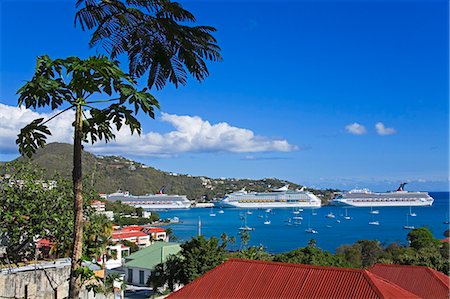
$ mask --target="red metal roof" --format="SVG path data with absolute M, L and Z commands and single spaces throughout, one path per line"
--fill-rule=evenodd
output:
M 144 228 L 143 226 L 135 225 L 128 225 L 130 226 L 125 226 L 121 229 L 123 230 L 126 231 L 124 230 L 129 231 L 140 231 Z
M 148 237 L 148 235 L 143 232 L 139 231 L 127 231 L 119 230 L 117 231 L 113 231 L 112 234 L 112 239 L 124 239 L 136 237 Z
M 167 297 L 172 299 L 181 298 L 207 298 L 211 299 L 220 298 L 243 298 L 247 299 L 258 298 L 362 298 L 368 299 L 375 298 L 419 298 L 419 297 L 384 279 L 365 270 L 333 267 L 325 267 L 306 265 L 235 259 L 230 259 Z
M 36 246 L 37 248 L 52 247 L 55 243 L 50 241 L 46 239 L 41 239 L 36 242 Z
M 369 271 L 379 276 L 389 280 L 412 293 L 413 293 L 423 298 L 431 298 L 436 299 L 443 298 L 450 299 L 450 285 L 449 276 L 430 268 L 423 266 L 399 265 L 389 265 L 377 264 L 369 269 Z

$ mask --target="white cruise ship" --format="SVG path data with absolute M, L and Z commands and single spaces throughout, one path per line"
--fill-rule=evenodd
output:
M 107 195 L 107 199 L 111 201 L 121 201 L 122 203 L 130 205 L 136 207 L 141 207 L 145 209 L 159 210 L 166 209 L 186 209 L 191 207 L 191 203 L 185 195 L 172 195 L 164 194 L 164 186 L 158 194 L 149 194 L 141 196 L 136 196 L 132 195 L 128 192 L 123 192 L 119 190 L 118 192 Z
M 316 196 L 310 192 L 301 190 L 289 190 L 289 184 L 281 188 L 276 189 L 271 192 L 258 193 L 256 192 L 249 192 L 242 190 L 228 194 L 216 204 L 221 207 L 246 208 L 317 208 L 321 207 L 321 200 Z
M 432 206 L 434 199 L 426 192 L 412 192 L 404 191 L 404 187 L 407 183 L 401 183 L 397 191 L 380 193 L 372 192 L 367 189 L 358 189 L 352 190 L 336 197 L 331 202 L 331 204 L 342 206 L 369 207 L 410 206 Z

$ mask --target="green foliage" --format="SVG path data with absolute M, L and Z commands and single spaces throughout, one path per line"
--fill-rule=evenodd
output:
M 52 60 L 47 54 L 37 58 L 36 69 L 32 79 L 18 90 L 19 97 L 18 101 L 19 105 L 25 104 L 25 108 L 31 108 L 51 106 L 52 110 L 62 108 L 64 104 L 68 104 L 66 108 L 45 122 L 41 119 L 36 119 L 22 129 L 16 142 L 19 146 L 20 154 L 30 157 L 38 147 L 43 147 L 46 142 L 46 136 L 51 134 L 46 123 L 55 117 L 73 108 L 90 108 L 90 116 L 84 115 L 82 128 L 83 140 L 94 143 L 99 140 L 103 140 L 107 142 L 115 137 L 112 131 L 112 125 L 119 131 L 124 123 L 132 132 L 142 133 L 140 122 L 132 115 L 141 110 L 150 117 L 154 119 L 154 107 L 159 108 L 159 104 L 153 96 L 144 89 L 139 91 L 132 77 L 126 74 L 121 70 L 117 61 L 112 61 L 103 56 L 91 57 L 83 60 L 77 57 Z M 107 94 L 110 98 L 114 92 L 115 97 L 105 100 L 88 100 L 92 95 Z M 99 109 L 93 106 L 109 102 L 113 102 L 106 107 Z M 133 106 L 135 111 L 128 109 L 127 105 Z
M 378 241 L 374 240 L 360 240 L 351 245 L 345 245 L 341 246 L 336 250 L 337 254 L 342 256 L 352 267 L 362 268 L 366 268 L 371 266 L 376 263 L 383 253 L 383 249 Z
M 69 250 L 71 237 L 71 224 L 73 220 L 73 215 L 71 199 L 72 195 L 71 186 L 69 182 L 56 178 L 54 188 L 52 182 L 44 179 L 40 171 L 22 163 L 14 163 L 7 166 L 6 170 L 12 177 L 8 180 L 4 179 L 0 181 L 0 190 L 1 194 L 0 203 L 0 237 L 1 245 L 6 246 L 6 258 L 13 263 L 34 259 L 35 251 L 34 245 L 36 240 L 43 238 L 56 243 L 52 251 L 56 256 Z
M 136 252 L 140 249 L 138 245 L 136 243 L 126 240 L 121 240 L 121 243 L 126 246 L 130 248 L 130 254 Z
M 149 87 L 155 86 L 159 89 L 163 88 L 167 80 L 177 86 L 186 84 L 187 72 L 202 82 L 209 73 L 204 60 L 221 61 L 220 50 L 212 34 L 216 28 L 208 26 L 189 26 L 188 24 L 195 21 L 195 17 L 177 2 L 153 0 L 115 1 L 99 1 L 77 0 L 77 6 L 78 10 L 75 22 L 79 24 L 84 31 L 94 29 L 89 46 L 100 46 L 104 49 L 114 58 L 121 54 L 126 53 L 129 61 L 129 68 L 132 75 L 138 77 L 143 75 L 149 70 L 147 83 Z
M 410 247 L 415 248 L 413 249 L 419 250 L 423 248 L 431 247 L 435 247 L 439 245 L 440 243 L 438 239 L 434 238 L 431 232 L 428 228 L 424 227 L 420 227 L 412 230 L 408 233 L 407 239 L 410 243 Z
M 259 260 L 269 261 L 272 260 L 272 256 L 267 252 L 266 252 L 264 247 L 262 246 L 252 246 L 234 253 L 229 254 L 229 257 L 242 258 L 242 259 Z
M 147 285 L 152 287 L 155 290 L 159 289 L 167 284 L 170 291 L 172 291 L 175 289 L 175 285 L 180 283 L 182 279 L 183 264 L 183 260 L 180 256 L 174 255 L 170 255 L 164 263 L 161 263 L 156 266 L 149 277 L 147 283 Z
M 83 242 L 84 254 L 85 258 L 92 260 L 100 257 L 103 258 L 103 257 L 107 258 L 110 256 L 104 256 L 108 254 L 108 246 L 112 244 L 112 223 L 103 215 L 96 214 L 92 214 L 86 222 L 84 226 Z
M 197 238 L 193 238 L 189 241 L 181 245 L 182 249 L 180 253 L 183 259 L 182 264 L 182 268 L 180 281 L 185 284 L 199 277 L 223 262 L 225 258 L 225 248 L 224 244 L 219 244 L 219 240 L 213 237 L 206 239 L 202 235 Z
M 273 261 L 291 263 L 306 264 L 322 266 L 329 266 L 348 267 L 349 263 L 345 260 L 343 256 L 339 255 L 334 255 L 315 246 L 308 246 L 301 248 L 290 251 L 290 252 L 278 254 L 274 256 Z

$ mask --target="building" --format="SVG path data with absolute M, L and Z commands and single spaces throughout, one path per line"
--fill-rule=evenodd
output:
M 132 285 L 141 286 L 145 286 L 149 276 L 156 265 L 165 261 L 169 255 L 176 254 L 182 249 L 178 243 L 160 242 L 156 242 L 148 247 L 138 251 L 125 258 L 125 262 L 122 268 L 125 273 L 125 282 Z
M 124 258 L 130 255 L 130 248 L 127 246 L 123 245 L 119 243 L 114 245 L 108 246 L 108 254 L 106 258 L 105 256 L 106 261 L 105 262 L 105 268 L 109 270 L 121 267 L 123 262 Z M 103 264 L 103 258 L 98 258 L 97 262 L 100 264 Z
M 393 265 L 377 264 L 367 270 L 398 285 L 404 289 L 421 297 L 421 298 L 446 299 L 450 298 L 450 282 L 448 276 L 431 268 L 423 266 L 401 265 Z
M 369 299 L 386 298 L 409 299 L 422 297 L 403 288 L 391 281 L 368 270 L 283 263 L 236 259 L 230 259 L 167 297 L 171 299 L 186 298 L 194 298 L 198 299 L 205 298 L 211 299 L 218 298 L 244 298 L 248 299 L 257 298 L 361 298 Z M 429 284 L 421 287 L 431 287 Z
M 160 241 L 169 242 L 168 237 L 164 229 L 163 228 L 155 227 L 146 227 L 148 228 L 143 228 L 143 232 L 151 236 L 151 239 L 154 241 Z
M 105 202 L 99 201 L 100 200 L 95 200 L 91 202 L 91 207 L 97 212 L 104 212 L 105 210 Z
M 127 230 L 117 230 L 112 232 L 112 241 L 115 242 L 120 243 L 121 241 L 126 240 L 136 244 L 137 245 L 142 248 L 145 247 L 149 246 L 151 244 L 150 237 L 150 236 L 145 233 L 141 231 Z

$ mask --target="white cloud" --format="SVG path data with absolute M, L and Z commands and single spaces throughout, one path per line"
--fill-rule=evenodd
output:
M 375 129 L 376 127 L 377 134 L 382 136 L 391 135 L 396 133 L 396 130 L 393 128 L 389 128 L 385 127 L 385 125 L 381 122 L 379 122 L 375 124 Z
M 355 122 L 355 123 L 350 124 L 345 127 L 348 133 L 355 135 L 362 135 L 367 133 L 366 127 L 360 124 Z
M 143 132 L 141 136 L 131 135 L 129 129 L 124 127 L 121 131 L 115 132 L 116 140 L 109 143 L 100 142 L 93 145 L 85 145 L 88 150 L 101 154 L 117 154 L 157 156 L 169 156 L 186 152 L 221 152 L 244 153 L 267 152 L 286 152 L 297 150 L 297 146 L 289 144 L 286 139 L 276 139 L 255 135 L 253 131 L 242 128 L 234 127 L 224 122 L 213 124 L 197 116 L 182 116 L 166 113 L 162 113 L 160 120 L 170 124 L 176 129 L 164 134 L 156 132 Z M 16 151 L 15 139 L 21 128 L 34 119 L 40 117 L 48 118 L 58 112 L 46 113 L 37 113 L 27 109 L 0 104 L 0 152 L 7 152 Z M 47 124 L 54 135 L 49 137 L 48 142 L 60 141 L 70 143 L 73 135 L 73 130 L 71 125 L 73 121 L 73 112 L 67 112 Z
M 19 107 L 5 105 L 0 103 L 0 151 L 3 153 L 10 153 L 18 151 L 15 141 L 20 130 L 22 128 L 33 120 L 42 117 L 46 119 L 56 114 L 58 111 L 47 113 L 38 113 L 24 107 L 25 106 Z M 74 112 L 68 111 L 52 121 L 50 127 L 52 135 L 48 137 L 48 142 L 53 142 L 57 141 L 70 143 L 73 135 L 72 125 Z

